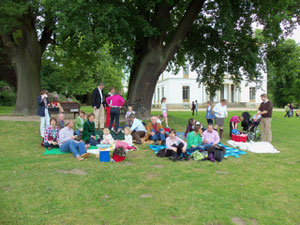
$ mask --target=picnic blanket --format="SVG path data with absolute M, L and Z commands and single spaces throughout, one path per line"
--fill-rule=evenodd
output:
M 219 143 L 219 145 L 225 147 L 226 151 L 226 154 L 223 156 L 228 156 L 226 157 L 232 156 L 236 158 L 239 158 L 240 155 L 244 155 L 247 154 L 247 153 L 238 149 L 228 146 L 225 145 L 221 143 Z M 149 145 L 149 148 L 154 151 L 155 155 L 159 150 L 166 148 L 166 146 L 164 145 Z
M 166 148 L 166 145 L 151 145 L 150 143 L 149 148 L 154 151 L 155 155 L 159 150 Z
M 277 150 L 273 147 L 273 145 L 268 142 L 254 142 L 252 141 L 244 143 L 245 142 L 237 142 L 230 140 L 228 140 L 227 143 L 232 146 L 235 147 L 237 147 L 242 150 L 246 150 L 255 153 L 277 153 L 281 152 Z
M 72 153 L 70 152 L 61 152 L 59 148 L 54 148 L 50 150 L 49 151 L 46 147 L 45 149 L 45 153 L 44 151 L 43 155 L 52 155 L 65 154 Z M 94 150 L 94 151 L 98 149 L 96 146 L 90 146 L 88 150 L 86 151 L 88 152 Z
M 50 150 L 49 151 L 46 147 L 45 149 L 45 153 L 44 151 L 43 155 L 51 155 L 66 154 L 70 152 L 61 152 L 59 148 L 54 148 Z
M 176 132 L 176 134 L 179 138 L 184 139 L 184 132 Z
M 247 153 L 241 150 L 225 145 L 221 143 L 217 144 L 225 148 L 226 152 L 224 156 L 227 157 L 232 156 L 236 158 L 239 158 L 240 155 L 244 155 L 247 154 Z

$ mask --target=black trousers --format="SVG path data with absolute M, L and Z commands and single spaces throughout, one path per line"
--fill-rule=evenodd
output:
M 213 119 L 207 119 L 207 123 L 209 124 L 213 124 Z
M 120 109 L 119 107 L 111 107 L 110 112 L 110 117 L 109 130 L 111 130 L 113 123 L 115 120 L 115 124 L 114 129 L 115 127 L 115 132 L 119 131 L 118 130 L 119 125 Z
M 179 157 L 182 153 L 182 149 L 184 146 L 184 144 L 183 143 L 179 143 L 178 145 L 173 144 L 172 147 L 176 147 L 177 148 L 177 152 L 174 151 L 170 149 L 167 149 L 165 155 L 167 157 L 171 156 L 175 157 Z
M 46 148 L 50 147 L 55 148 L 59 148 L 59 147 L 58 143 L 57 145 L 50 144 L 49 142 L 44 142 L 43 146 L 44 144 L 44 147 L 48 147 Z
M 233 130 L 232 124 L 233 123 L 229 122 L 230 126 L 230 137 L 232 137 L 232 135 L 231 131 Z

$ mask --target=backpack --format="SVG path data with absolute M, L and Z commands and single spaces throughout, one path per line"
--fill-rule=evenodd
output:
M 225 153 L 226 153 L 225 147 L 224 147 L 217 145 L 215 146 L 214 147 L 214 157 L 216 161 L 221 162 L 224 158 Z
M 160 149 L 156 154 L 157 157 L 165 157 L 166 151 L 166 149 L 164 148 L 162 149 Z
M 199 152 L 200 151 L 196 151 L 192 153 L 191 156 L 192 156 L 194 160 L 198 161 L 204 158 L 205 158 L 204 154 Z

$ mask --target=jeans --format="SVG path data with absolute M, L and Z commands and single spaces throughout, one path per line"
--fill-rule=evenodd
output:
M 60 145 L 60 151 L 63 152 L 71 152 L 73 153 L 75 157 L 77 157 L 81 155 L 86 153 L 85 146 L 86 145 L 82 142 L 79 142 L 75 140 L 70 140 L 64 143 L 65 144 Z
M 187 149 L 187 151 L 190 155 L 191 154 L 196 151 L 197 151 L 197 150 L 201 152 L 201 151 L 205 151 L 213 145 L 210 144 L 206 144 L 202 145 L 199 145 L 193 148 L 192 148 Z
M 196 116 L 198 116 L 198 108 L 196 108 Z
M 162 129 L 161 128 L 158 132 L 157 134 L 156 131 L 153 129 L 150 131 L 155 133 L 155 134 L 154 136 L 150 136 L 149 139 L 155 141 L 159 140 L 163 141 L 166 140 L 165 134 L 161 134 L 161 131 L 165 131 Z
M 76 134 L 74 135 L 80 136 L 81 134 L 81 133 L 78 128 L 74 133 Z
M 110 110 L 110 117 L 109 130 L 113 129 L 112 128 L 113 123 L 115 120 L 115 125 L 114 128 L 116 133 L 118 131 L 119 123 L 120 112 L 120 108 L 116 107 L 111 107 Z
M 44 117 L 40 117 L 40 134 L 43 138 L 44 137 L 44 133 L 47 126 L 48 127 L 50 124 L 50 116 L 47 108 L 45 108 L 45 115 Z

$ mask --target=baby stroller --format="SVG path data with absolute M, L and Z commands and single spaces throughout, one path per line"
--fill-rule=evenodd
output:
M 261 136 L 259 128 L 260 118 L 255 122 L 254 121 L 251 117 L 249 113 L 250 112 L 244 112 L 242 115 L 244 119 L 242 122 L 241 126 L 243 127 L 243 131 L 248 135 L 248 141 L 251 141 L 260 140 Z

